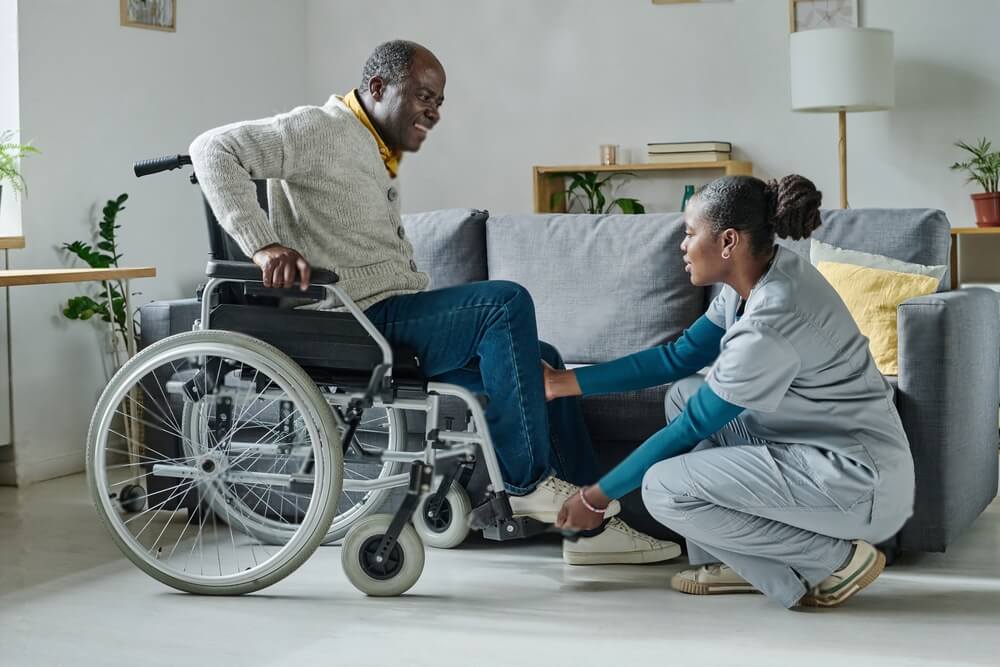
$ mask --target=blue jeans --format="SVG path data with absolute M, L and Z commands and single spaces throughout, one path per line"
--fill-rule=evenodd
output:
M 485 281 L 418 293 L 390 297 L 368 308 L 365 314 L 393 345 L 408 345 L 416 351 L 425 376 L 436 381 L 449 382 L 488 396 L 487 421 L 508 493 L 519 495 L 530 493 L 549 473 L 574 484 L 591 484 L 599 478 L 597 462 L 577 398 L 556 399 L 546 406 L 540 362 L 540 358 L 560 369 L 564 364 L 553 346 L 539 342 L 533 302 L 524 287 L 509 281 Z

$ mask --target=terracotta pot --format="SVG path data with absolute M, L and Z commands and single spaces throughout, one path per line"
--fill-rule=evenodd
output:
M 977 226 L 982 227 L 993 227 L 1000 226 L 1000 192 L 971 194 L 974 206 Z

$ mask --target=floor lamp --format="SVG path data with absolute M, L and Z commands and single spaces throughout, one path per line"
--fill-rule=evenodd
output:
M 791 97 L 793 110 L 803 112 L 838 112 L 839 118 L 840 208 L 848 208 L 846 160 L 846 113 L 886 110 L 892 108 L 894 101 L 893 33 L 887 30 L 864 28 L 838 28 L 800 31 L 790 34 Z

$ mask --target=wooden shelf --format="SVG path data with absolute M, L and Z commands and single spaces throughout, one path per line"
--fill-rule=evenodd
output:
M 133 268 L 116 268 L 102 269 L 80 268 L 46 269 L 14 270 L 6 270 L 0 271 L 0 287 L 97 281 L 112 280 L 124 280 L 138 278 L 154 277 L 156 273 L 155 267 L 137 267 Z
M 1000 227 L 951 227 L 951 236 L 968 235 L 995 235 L 1000 234 Z
M 574 172 L 620 173 L 629 172 L 661 172 L 691 170 L 704 170 L 723 171 L 725 175 L 752 175 L 752 163 L 747 161 L 728 160 L 717 162 L 656 163 L 621 164 L 611 165 L 571 165 L 533 166 L 533 175 L 534 211 L 538 213 L 549 212 L 565 212 L 565 201 L 562 209 L 553 209 L 550 203 L 554 194 L 563 191 L 565 186 L 561 177 Z
M 729 160 L 711 163 L 700 162 L 678 163 L 649 163 L 602 165 L 574 165 L 540 166 L 533 167 L 537 173 L 546 174 L 555 174 L 577 172 L 618 172 L 655 171 L 720 169 L 730 172 L 744 174 L 749 174 L 752 167 L 751 162 Z
M 18 249 L 26 247 L 25 246 L 24 236 L 0 236 L 0 249 Z
M 1000 235 L 1000 227 L 951 227 L 951 251 L 950 255 L 951 267 L 951 287 L 953 290 L 959 288 L 959 237 L 963 236 L 980 235 Z

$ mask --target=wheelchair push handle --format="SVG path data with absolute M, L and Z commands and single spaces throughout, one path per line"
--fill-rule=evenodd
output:
M 136 177 L 140 177 L 170 170 L 177 169 L 183 166 L 193 164 L 189 155 L 176 154 L 162 157 L 138 161 L 134 165 L 133 169 Z

